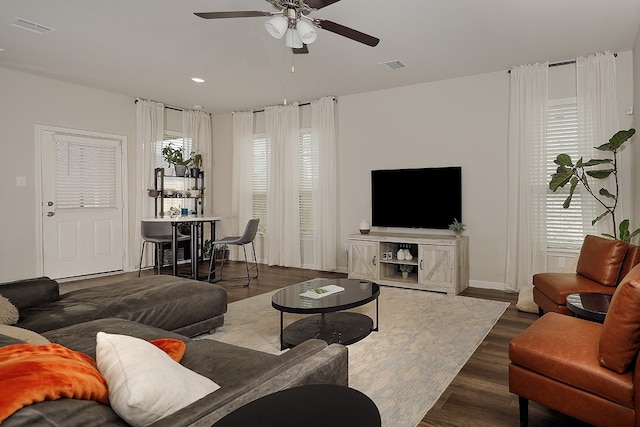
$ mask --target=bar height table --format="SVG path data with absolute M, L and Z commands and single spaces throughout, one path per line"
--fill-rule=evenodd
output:
M 210 240 L 215 242 L 215 230 L 216 222 L 221 220 L 221 217 L 200 215 L 187 215 L 189 216 L 161 217 L 156 217 L 142 218 L 141 221 L 156 222 L 170 222 L 172 226 L 172 273 L 175 277 L 178 273 L 177 268 L 177 226 L 181 223 L 189 223 L 191 232 L 191 277 L 198 280 L 198 263 L 199 259 L 198 252 L 198 240 L 203 241 L 203 236 L 198 231 L 204 223 L 210 223 Z

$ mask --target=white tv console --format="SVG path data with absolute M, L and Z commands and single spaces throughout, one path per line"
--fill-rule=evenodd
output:
M 369 234 L 354 234 L 349 236 L 348 249 L 348 277 L 374 281 L 379 284 L 407 288 L 445 293 L 455 296 L 469 285 L 468 240 L 467 236 L 426 235 L 373 232 Z M 398 249 L 407 248 L 413 256 L 413 260 L 397 260 Z M 399 265 L 409 265 L 413 267 L 407 278 L 403 278 Z

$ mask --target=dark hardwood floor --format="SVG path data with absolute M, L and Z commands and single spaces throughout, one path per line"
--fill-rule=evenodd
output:
M 516 295 L 500 291 L 474 288 L 469 288 L 461 294 L 471 297 L 510 302 L 511 304 L 475 352 L 439 399 L 417 427 L 471 426 L 476 427 L 514 427 L 519 425 L 518 406 L 518 397 L 508 392 L 508 342 L 537 319 L 537 315 L 518 311 L 515 307 Z M 346 277 L 346 274 L 280 267 L 271 267 L 260 264 L 259 278 L 252 281 L 250 287 L 242 288 L 227 288 L 229 303 L 264 293 L 295 283 L 317 277 Z M 534 402 L 529 403 L 529 427 L 565 426 L 584 427 L 588 425 L 540 406 Z M 135 272 L 60 283 L 61 293 L 76 289 L 106 284 L 125 278 L 138 276 Z M 232 276 L 243 274 L 244 263 L 232 262 L 224 270 Z M 141 274 L 150 275 L 155 274 L 154 270 L 145 270 Z M 222 285 L 235 285 L 237 282 L 223 282 Z M 170 274 L 168 267 L 163 273 Z M 189 266 L 184 266 L 185 272 Z M 203 267 L 203 274 L 207 267 Z

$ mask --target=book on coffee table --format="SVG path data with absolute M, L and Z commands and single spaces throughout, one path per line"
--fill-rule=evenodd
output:
M 344 288 L 336 285 L 327 285 L 325 286 L 308 290 L 300 294 L 301 296 L 316 299 L 318 299 L 334 294 L 344 291 Z

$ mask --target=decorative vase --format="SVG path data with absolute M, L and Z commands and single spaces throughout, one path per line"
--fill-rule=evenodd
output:
M 413 258 L 412 254 L 410 253 L 409 249 L 404 249 L 404 259 L 407 260 L 412 260 Z
M 399 249 L 396 256 L 398 260 L 405 260 L 405 253 L 403 249 Z
M 364 219 L 360 222 L 359 226 L 359 230 L 361 234 L 368 234 L 370 231 L 370 226 L 369 222 L 365 219 Z

